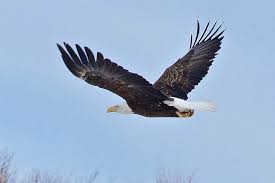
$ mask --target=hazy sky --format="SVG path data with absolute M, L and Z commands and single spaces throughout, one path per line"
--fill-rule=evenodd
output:
M 95 170 L 101 171 L 101 177 L 118 176 L 121 182 L 153 182 L 157 169 L 164 168 L 187 175 L 195 171 L 200 183 L 275 182 L 275 109 L 275 87 L 274 83 L 275 53 L 274 47 L 275 17 L 273 1 L 221 1 L 215 0 L 201 1 L 187 1 L 173 0 L 169 1 L 145 0 L 134 1 L 72 0 L 49 1 L 29 0 L 22 1 L 11 0 L 2 2 L 0 8 L 0 124 L 1 128 L 0 139 L 0 148 L 6 148 L 16 154 L 14 162 L 18 170 L 22 172 L 37 169 L 84 175 Z M 225 35 L 221 49 L 207 76 L 189 96 L 189 100 L 214 100 L 219 107 L 216 113 L 198 113 L 190 119 L 148 118 L 134 115 L 106 114 L 106 107 L 123 102 L 121 98 L 112 93 L 90 85 L 73 76 L 67 69 L 55 44 L 64 41 L 90 47 L 94 51 L 100 51 L 107 57 L 131 71 L 141 74 L 151 82 L 155 81 L 165 69 L 188 51 L 190 33 L 195 33 L 197 18 L 203 26 L 209 21 L 224 21 Z

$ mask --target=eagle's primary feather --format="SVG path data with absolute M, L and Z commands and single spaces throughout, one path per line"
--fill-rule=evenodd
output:
M 91 50 L 87 47 L 82 48 L 76 44 L 77 54 L 69 44 L 64 43 L 65 50 L 61 45 L 57 44 L 62 56 L 64 62 L 67 67 L 75 76 L 84 80 L 88 83 L 108 90 L 124 98 L 132 111 L 131 112 L 145 116 L 152 117 L 178 117 L 177 111 L 178 111 L 177 107 L 169 105 L 166 105 L 164 101 L 172 101 L 174 97 L 186 100 L 187 99 L 187 95 L 202 79 L 207 73 L 217 52 L 220 48 L 221 42 L 223 38 L 221 36 L 223 32 L 218 33 L 220 26 L 215 30 L 216 22 L 208 33 L 209 22 L 200 37 L 200 25 L 197 21 L 197 33 L 194 42 L 192 36 L 191 37 L 189 52 L 166 70 L 158 80 L 153 85 L 141 76 L 137 74 L 130 72 L 122 67 L 106 58 L 99 52 L 97 51 L 96 60 Z

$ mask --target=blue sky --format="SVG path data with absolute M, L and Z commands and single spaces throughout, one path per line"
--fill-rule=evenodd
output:
M 222 183 L 243 182 L 275 182 L 275 123 L 274 112 L 275 96 L 274 73 L 275 63 L 274 40 L 275 24 L 274 1 L 220 1 L 216 0 L 200 1 L 182 1 L 178 0 L 166 1 L 128 1 L 124 0 L 110 1 L 67 0 L 53 1 L 42 1 L 34 0 L 18 1 L 12 0 L 1 3 L 0 12 L 0 56 L 0 112 L 0 148 L 7 148 L 16 154 L 14 163 L 20 172 L 38 169 L 63 173 L 71 172 L 77 175 L 83 175 L 98 169 L 103 177 L 114 176 L 120 178 L 121 182 L 153 182 L 157 169 L 164 168 L 188 175 L 195 171 L 200 182 Z M 141 74 L 151 82 L 155 81 L 165 69 L 188 51 L 190 33 L 195 33 L 197 18 L 204 26 L 209 20 L 223 22 L 227 29 L 220 52 L 206 77 L 189 96 L 189 100 L 214 100 L 218 106 L 217 113 L 197 113 L 193 118 L 183 119 L 157 118 L 153 119 L 132 115 L 106 114 L 106 107 L 123 102 L 121 98 L 107 91 L 89 85 L 70 74 L 61 59 L 60 54 L 55 44 L 64 41 L 88 46 L 94 51 L 100 51 L 107 57 L 133 72 Z

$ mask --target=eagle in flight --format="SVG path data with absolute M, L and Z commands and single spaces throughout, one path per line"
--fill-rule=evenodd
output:
M 122 97 L 127 102 L 120 105 L 115 105 L 107 109 L 107 112 L 116 112 L 124 114 L 136 114 L 148 117 L 191 117 L 196 110 L 211 111 L 215 111 L 215 105 L 211 102 L 193 102 L 187 101 L 187 95 L 202 79 L 207 73 L 221 45 L 223 31 L 219 31 L 222 25 L 216 26 L 217 22 L 209 29 L 209 21 L 201 35 L 200 33 L 200 25 L 197 21 L 197 31 L 194 39 L 191 34 L 190 48 L 187 54 L 175 62 L 172 66 L 168 67 L 157 81 L 153 84 L 150 83 L 140 75 L 130 72 L 107 58 L 97 51 L 96 60 L 91 50 L 87 47 L 82 48 L 76 44 L 76 53 L 69 44 L 64 43 L 64 48 L 57 43 L 58 48 L 61 53 L 63 61 L 72 74 L 88 83 L 108 90 Z

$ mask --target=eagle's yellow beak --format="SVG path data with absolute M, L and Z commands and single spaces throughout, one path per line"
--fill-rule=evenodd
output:
M 107 113 L 113 112 L 117 112 L 117 107 L 115 106 L 111 106 L 113 107 L 110 107 L 107 109 Z

